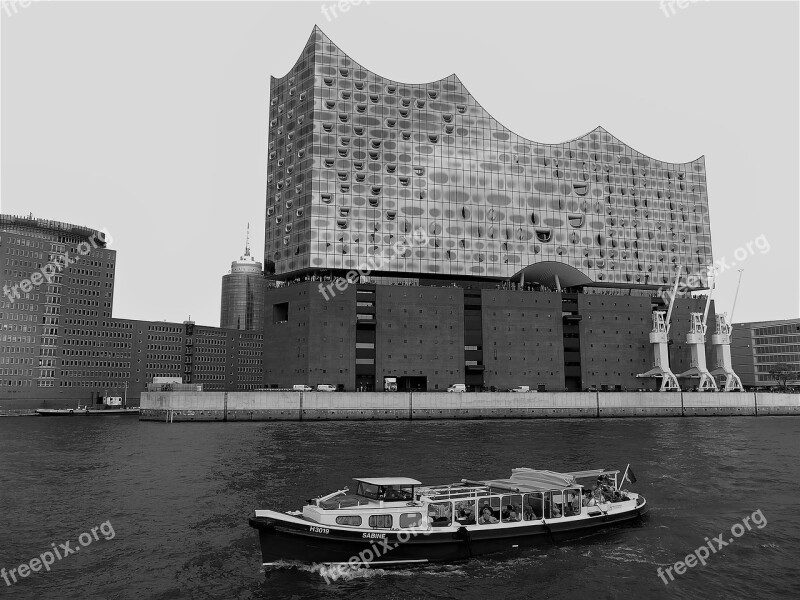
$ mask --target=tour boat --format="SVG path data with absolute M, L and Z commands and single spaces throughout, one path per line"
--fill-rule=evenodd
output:
M 585 535 L 592 530 L 639 518 L 647 510 L 644 496 L 619 489 L 618 470 L 594 470 L 562 473 L 528 468 L 514 468 L 510 478 L 478 481 L 465 479 L 453 484 L 424 486 L 417 480 L 404 477 L 376 477 L 354 478 L 357 483 L 354 494 L 347 488 L 309 500 L 301 511 L 256 510 L 248 523 L 258 531 L 263 565 L 270 566 L 286 561 L 331 565 L 384 566 L 463 560 L 474 556 L 553 542 Z M 636 480 L 626 470 L 621 482 Z

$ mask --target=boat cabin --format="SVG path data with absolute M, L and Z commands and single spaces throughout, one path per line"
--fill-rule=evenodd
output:
M 414 500 L 415 490 L 417 486 L 421 485 L 421 482 L 413 479 L 401 477 L 384 477 L 380 478 L 353 478 L 358 482 L 356 491 L 356 495 L 372 500 L 388 502 L 402 501 L 407 502 Z

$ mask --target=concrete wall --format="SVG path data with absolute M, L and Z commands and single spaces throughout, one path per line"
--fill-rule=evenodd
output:
M 383 420 L 410 419 L 411 399 L 410 393 L 375 392 L 353 393 L 324 393 L 311 392 L 302 394 L 302 420 Z
M 800 394 L 734 393 L 671 393 L 557 392 L 535 393 L 402 393 L 367 392 L 357 393 L 288 392 L 149 392 L 142 395 L 140 420 L 166 421 L 361 420 L 522 418 L 560 418 L 710 416 L 800 415 Z
M 227 406 L 226 421 L 278 420 L 299 420 L 300 410 L 300 394 L 292 392 L 242 392 L 232 393 L 228 392 L 227 397 Z
M 220 421 L 225 420 L 226 392 L 143 392 L 140 401 L 140 420 L 173 420 Z
M 597 408 L 595 393 L 520 393 L 499 392 L 495 393 L 440 393 L 414 394 L 412 400 L 412 419 L 469 419 L 492 418 L 583 417 L 595 417 Z
M 715 393 L 711 392 L 699 393 L 683 393 L 684 416 L 711 416 L 755 415 L 755 397 L 753 393 Z
M 757 413 L 759 415 L 800 415 L 800 394 L 766 393 L 758 392 L 754 394 Z
M 598 417 L 642 417 L 665 416 L 683 416 L 682 394 L 677 392 L 673 393 L 648 392 L 643 393 L 598 393 Z

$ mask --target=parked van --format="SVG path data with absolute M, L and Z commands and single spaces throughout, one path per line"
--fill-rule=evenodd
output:
M 312 387 L 308 385 L 296 384 L 298 385 L 293 385 L 292 391 L 296 391 L 303 392 L 313 391 Z
M 530 387 L 525 385 L 521 385 L 510 389 L 509 392 L 518 392 L 523 393 L 528 392 L 530 391 Z
M 466 388 L 465 384 L 452 384 L 447 390 L 447 392 L 455 392 L 457 393 L 466 392 Z
M 335 385 L 323 384 L 318 384 L 316 390 L 319 392 L 334 392 L 336 391 L 336 387 Z

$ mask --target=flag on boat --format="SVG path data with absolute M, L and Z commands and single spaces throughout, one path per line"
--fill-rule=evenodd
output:
M 623 484 L 627 479 L 627 481 L 631 483 L 631 484 L 636 483 L 637 480 L 633 472 L 633 470 L 628 467 L 624 475 L 623 480 Z

